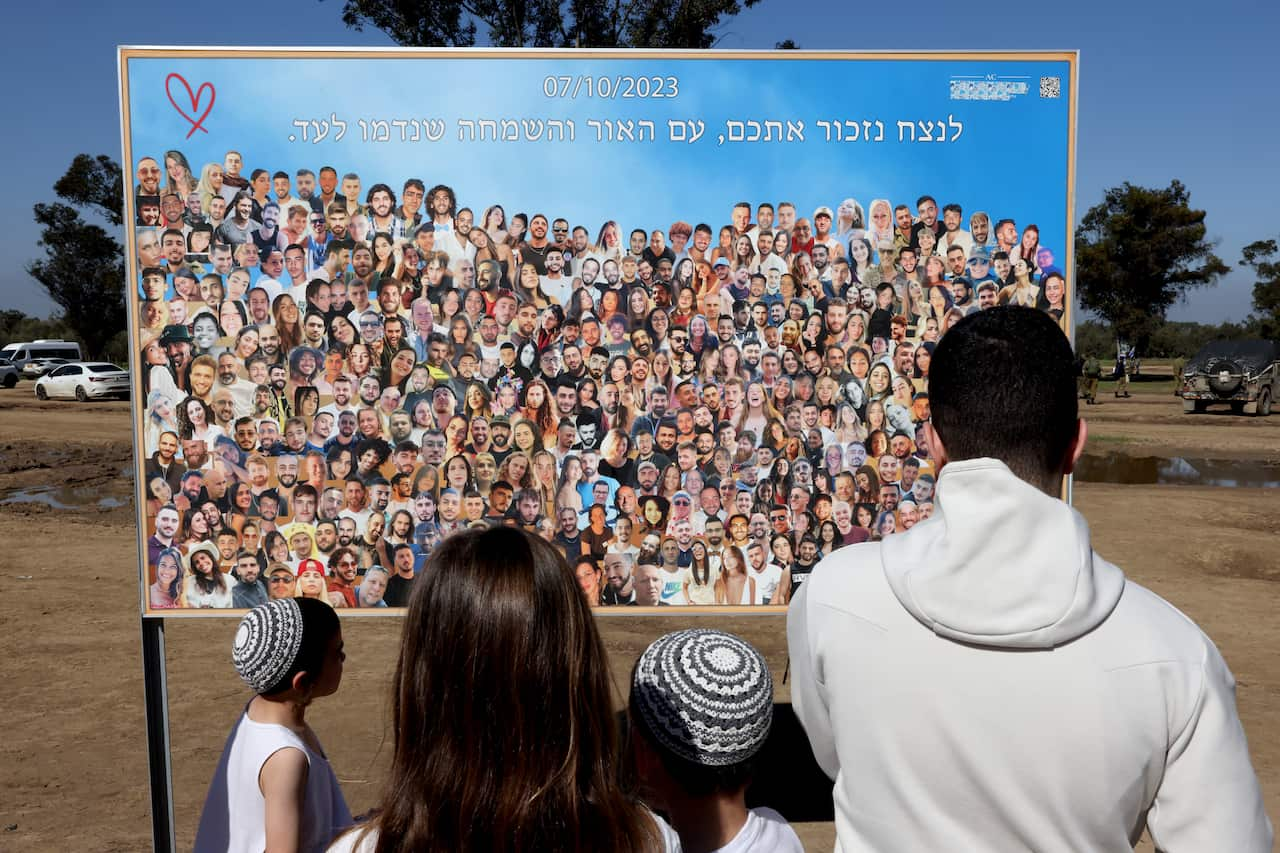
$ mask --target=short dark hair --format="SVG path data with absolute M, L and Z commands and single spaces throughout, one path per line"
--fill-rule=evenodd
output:
M 663 744 L 650 727 L 632 699 L 629 704 L 627 719 L 628 723 L 658 757 L 665 770 L 686 794 L 695 797 L 701 797 L 720 792 L 732 792 L 740 790 L 749 783 L 754 775 L 755 757 L 731 765 L 723 766 L 697 763 L 678 755 Z M 633 671 L 632 682 L 636 678 Z
M 1075 434 L 1078 410 L 1072 346 L 1055 321 L 1045 312 L 1028 307 L 1000 306 L 967 316 L 948 331 L 936 346 L 930 370 L 930 408 L 932 422 L 951 459 L 959 460 L 988 456 L 1003 460 L 1015 474 L 1033 484 L 1047 488 L 1054 483 Z
M 341 630 L 339 620 L 334 609 L 325 602 L 316 599 L 298 598 L 293 600 L 297 602 L 302 622 L 301 642 L 290 666 L 277 682 L 261 694 L 268 696 L 279 694 L 291 688 L 294 676 L 299 673 L 306 673 L 310 681 L 314 682 L 322 672 L 328 652 L 330 640 Z
M 382 183 L 375 183 L 368 191 L 366 195 L 366 204 L 371 203 L 373 195 L 379 192 L 385 192 L 388 196 L 393 206 L 396 204 L 397 200 L 394 192 L 389 185 Z

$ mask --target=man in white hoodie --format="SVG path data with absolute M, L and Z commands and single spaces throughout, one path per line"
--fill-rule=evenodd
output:
M 1031 308 L 1002 307 L 966 317 L 941 339 L 931 365 L 929 442 L 940 470 L 932 516 L 902 534 L 841 549 L 814 568 L 787 613 L 793 704 L 822 767 L 833 778 L 838 852 L 953 850 L 1130 851 L 1145 827 L 1161 851 L 1270 851 L 1273 837 L 1234 702 L 1234 680 L 1216 647 L 1187 617 L 1093 552 L 1085 518 L 1059 499 L 1062 476 L 1070 473 L 1083 448 L 1087 429 L 1078 416 L 1072 353 L 1068 341 L 1048 315 Z

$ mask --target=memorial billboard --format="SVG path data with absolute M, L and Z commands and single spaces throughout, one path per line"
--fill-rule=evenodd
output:
M 518 524 L 557 542 L 600 612 L 650 613 L 650 607 L 751 608 L 783 606 L 817 559 L 843 545 L 900 533 L 930 517 L 935 473 L 921 424 L 928 416 L 928 363 L 937 340 L 964 314 L 1007 302 L 1042 308 L 1072 332 L 1071 246 L 1076 60 L 1075 53 L 885 53 L 121 48 L 120 61 L 142 607 L 148 616 L 230 613 L 273 595 L 317 595 L 352 613 L 395 613 L 439 539 L 468 524 Z

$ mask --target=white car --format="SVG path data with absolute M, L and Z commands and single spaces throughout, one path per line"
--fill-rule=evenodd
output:
M 129 373 L 117 366 L 109 363 L 75 363 L 57 367 L 35 382 L 35 396 L 41 400 L 59 397 L 72 397 L 83 402 L 92 399 L 110 396 L 128 397 L 130 389 Z
M 23 377 L 30 380 L 34 380 L 60 366 L 68 363 L 72 360 L 64 358 L 48 358 L 43 357 L 30 360 L 21 369 Z

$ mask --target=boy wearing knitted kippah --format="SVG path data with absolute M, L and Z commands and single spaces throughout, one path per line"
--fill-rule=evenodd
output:
M 335 693 L 340 684 L 345 656 L 338 618 L 327 602 L 306 598 L 273 599 L 247 612 L 234 639 L 232 658 L 238 673 L 256 695 L 250 700 L 227 742 L 209 791 L 194 846 L 197 853 L 249 850 L 323 851 L 353 821 L 336 778 L 316 735 L 305 720 L 305 713 L 312 700 Z
M 690 629 L 661 636 L 643 652 L 633 673 L 629 706 L 637 771 L 654 805 L 667 813 L 679 841 L 668 838 L 669 849 L 695 853 L 802 853 L 802 844 L 783 816 L 768 808 L 747 809 L 744 796 L 752 775 L 752 759 L 767 739 L 772 721 L 773 683 L 764 658 L 755 648 L 734 635 L 707 629 Z

